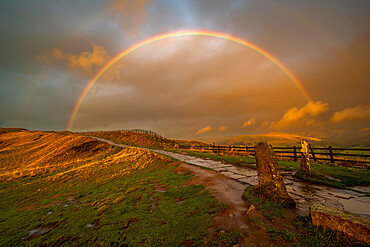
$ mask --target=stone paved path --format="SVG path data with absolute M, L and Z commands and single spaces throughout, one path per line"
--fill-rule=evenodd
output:
M 358 192 L 351 190 L 346 190 L 333 188 L 326 186 L 313 184 L 295 180 L 292 176 L 292 172 L 283 172 L 282 173 L 289 194 L 293 197 L 297 204 L 297 208 L 302 215 L 307 215 L 310 206 L 314 204 L 319 204 L 338 208 L 346 210 L 352 213 L 358 214 L 367 218 L 370 218 L 370 187 L 354 187 Z M 150 149 L 146 149 L 154 152 L 178 159 L 179 161 L 198 166 L 212 169 L 224 175 L 247 185 L 256 185 L 258 182 L 257 171 L 251 168 L 244 168 L 238 167 L 218 161 L 206 159 L 197 158 L 189 155 L 170 152 L 169 151 Z M 92 138 L 103 141 L 108 142 L 109 144 L 123 147 L 127 147 L 129 146 L 114 143 L 100 138 L 92 137 Z

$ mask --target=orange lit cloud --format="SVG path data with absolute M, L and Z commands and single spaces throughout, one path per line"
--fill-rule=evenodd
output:
M 219 131 L 223 131 L 227 130 L 227 127 L 225 126 L 221 126 L 217 129 L 219 129 Z
M 100 68 L 104 66 L 111 58 L 111 57 L 108 53 L 104 47 L 95 44 L 91 44 L 91 51 L 85 51 L 78 54 L 66 53 L 61 50 L 55 47 L 50 53 L 40 57 L 36 57 L 36 60 L 48 64 L 61 64 L 66 66 L 73 71 L 87 76 L 92 76 L 96 74 Z M 120 80 L 120 74 L 117 69 L 113 68 L 105 75 L 104 74 L 104 79 L 109 80 Z
M 201 134 L 211 131 L 213 128 L 212 126 L 209 126 L 202 128 L 197 131 L 196 134 L 198 134 L 196 135 Z
M 133 37 L 135 37 L 140 26 L 148 21 L 149 16 L 146 10 L 146 5 L 151 1 L 147 0 L 115 0 L 108 4 L 107 10 L 111 12 L 116 13 L 119 20 L 124 29 Z
M 253 118 L 248 121 L 246 123 L 246 120 L 241 128 L 246 128 L 246 127 L 254 125 L 256 122 L 254 118 Z
M 285 129 L 301 127 L 306 126 L 311 126 L 317 123 L 316 117 L 322 113 L 328 110 L 328 104 L 320 101 L 315 102 L 311 101 L 304 106 L 300 108 L 294 107 L 288 110 L 279 121 L 275 122 L 275 121 L 272 122 L 270 128 L 277 129 Z
M 341 111 L 335 112 L 332 117 L 330 121 L 337 123 L 347 121 L 351 121 L 362 120 L 369 121 L 370 119 L 370 106 L 362 106 L 361 105 L 354 107 L 350 108 L 346 108 Z
M 267 129 L 270 125 L 270 123 L 268 121 L 264 120 L 259 127 L 261 129 Z

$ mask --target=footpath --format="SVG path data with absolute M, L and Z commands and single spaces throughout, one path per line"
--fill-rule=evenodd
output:
M 353 187 L 352 190 L 338 189 L 327 186 L 308 183 L 294 179 L 291 172 L 282 171 L 282 173 L 288 192 L 296 202 L 299 214 L 303 215 L 307 215 L 310 207 L 315 204 L 323 205 L 343 209 L 347 211 L 370 219 L 370 186 L 361 186 Z M 234 166 L 234 165 L 208 159 L 202 159 L 185 154 L 175 153 L 163 150 L 147 149 L 147 150 L 168 156 L 176 159 L 182 162 L 201 167 L 209 168 L 237 181 L 246 185 L 255 185 L 258 183 L 257 170 L 248 167 L 244 168 Z M 109 144 L 122 147 L 130 147 L 128 146 L 114 143 L 100 138 L 92 137 L 92 138 L 109 143 Z

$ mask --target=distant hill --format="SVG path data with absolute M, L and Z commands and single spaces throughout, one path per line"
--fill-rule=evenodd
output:
M 218 138 L 211 138 L 203 140 L 204 141 L 210 143 L 216 142 L 214 143 L 221 145 L 241 145 L 254 146 L 259 142 L 264 141 L 274 146 L 281 146 L 288 145 L 299 144 L 301 139 L 306 139 L 310 141 L 310 143 L 319 143 L 323 141 L 318 138 L 314 138 L 310 137 L 291 134 L 280 132 L 272 132 L 270 133 L 255 135 L 243 135 L 230 137 Z
M 329 144 L 333 146 L 354 147 L 370 147 L 370 128 L 347 128 L 343 129 L 338 129 L 318 131 L 312 131 L 296 133 L 299 135 L 305 135 L 316 138 L 319 138 L 323 140 L 323 144 Z
M 253 146 L 261 141 L 265 141 L 274 146 L 298 145 L 302 139 L 307 139 L 312 145 L 319 146 L 326 146 L 328 145 L 344 147 L 370 147 L 370 128 L 357 129 L 353 128 L 354 129 L 339 129 L 333 130 L 313 131 L 301 132 L 292 134 L 281 132 L 272 132 L 264 134 L 250 135 L 245 135 L 226 137 L 221 137 L 204 139 L 200 140 L 209 143 L 215 143 L 221 145 L 242 145 Z

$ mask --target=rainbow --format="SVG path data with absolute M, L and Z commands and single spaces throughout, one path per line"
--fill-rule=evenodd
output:
M 294 83 L 298 88 L 305 98 L 309 101 L 311 100 L 310 96 L 304 88 L 299 80 L 279 61 L 273 56 L 261 48 L 247 41 L 232 35 L 212 31 L 204 30 L 184 30 L 182 31 L 177 31 L 153 36 L 131 46 L 124 50 L 111 60 L 103 67 L 97 73 L 91 80 L 84 89 L 77 101 L 75 105 L 67 126 L 67 130 L 71 130 L 74 120 L 81 105 L 85 97 L 91 88 L 100 77 L 113 65 L 119 60 L 124 57 L 128 55 L 134 51 L 142 47 L 150 44 L 154 42 L 166 39 L 175 37 L 192 36 L 200 36 L 218 38 L 234 42 L 243 46 L 251 49 L 268 59 L 284 72 Z

